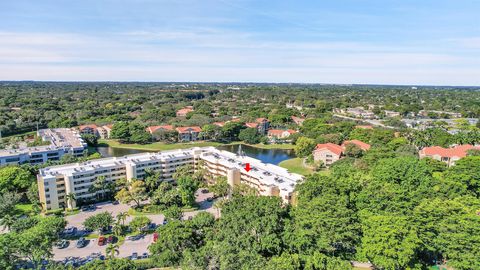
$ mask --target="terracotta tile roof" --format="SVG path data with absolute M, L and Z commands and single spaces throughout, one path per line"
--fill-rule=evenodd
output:
M 245 126 L 249 127 L 250 128 L 257 128 L 258 127 L 258 123 L 251 122 L 247 122 L 246 124 L 245 122 Z
M 188 114 L 188 113 L 193 111 L 193 109 L 191 108 L 184 108 L 179 110 L 175 113 L 178 115 L 184 115 Z
M 114 124 L 109 124 L 102 127 L 112 129 L 113 125 Z
M 294 116 L 291 116 L 291 118 L 296 124 L 300 124 L 304 122 L 306 120 L 303 118 L 298 117 Z
M 371 146 L 370 145 L 359 140 L 348 140 L 343 142 L 342 147 L 346 147 L 347 144 L 354 144 L 358 146 L 360 148 L 365 151 L 369 150 Z
M 269 130 L 268 131 L 268 135 L 279 136 L 281 136 L 285 131 L 286 130 L 271 129 Z
M 169 130 L 173 130 L 173 126 L 171 125 L 161 125 L 159 126 L 150 126 L 146 128 L 146 131 L 152 134 L 158 130 L 161 129 Z
M 84 129 L 88 128 L 92 129 L 96 129 L 99 127 L 95 124 L 90 124 L 86 125 L 82 125 L 77 128 L 81 131 Z
M 180 133 L 185 133 L 196 132 L 200 132 L 203 130 L 198 126 L 191 126 L 189 127 L 177 127 L 176 130 Z
M 268 135 L 273 136 L 281 136 L 284 134 L 282 133 L 288 132 L 289 135 L 296 133 L 296 131 L 291 129 L 285 130 L 274 129 L 270 129 L 269 131 L 268 129 Z
M 467 151 L 473 149 L 480 150 L 480 146 L 464 145 L 460 145 L 450 148 L 445 148 L 438 146 L 426 147 L 419 151 L 421 155 L 429 156 L 433 156 L 437 155 L 442 157 L 446 157 L 450 158 L 455 157 L 462 158 L 466 156 L 467 155 Z
M 265 121 L 268 121 L 268 119 L 264 118 L 258 118 L 255 120 L 257 123 L 261 123 Z
M 343 152 L 344 149 L 340 146 L 332 143 L 326 143 L 324 144 L 317 144 L 315 151 L 323 150 L 327 150 L 335 154 L 340 156 Z
M 215 122 L 212 124 L 220 127 L 223 127 L 225 124 L 225 122 Z

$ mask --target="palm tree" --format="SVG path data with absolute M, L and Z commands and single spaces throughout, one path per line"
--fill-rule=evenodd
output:
M 115 258 L 115 256 L 119 254 L 119 244 L 117 243 L 115 244 L 109 244 L 106 248 L 106 253 L 108 258 L 111 259 Z
M 105 176 L 100 176 L 96 178 L 93 183 L 89 188 L 89 192 L 92 192 L 90 193 L 101 191 L 102 198 L 104 197 L 105 191 L 106 188 L 108 183 L 106 180 Z M 97 199 L 99 199 L 98 195 L 100 195 L 97 192 Z
M 112 229 L 113 234 L 118 237 L 122 234 L 123 230 L 123 229 L 122 225 L 117 222 L 118 223 L 115 223 Z
M 5 228 L 9 230 L 10 230 L 11 226 L 15 223 L 16 219 L 15 217 L 9 214 L 7 214 L 3 216 L 3 217 L 0 221 L 0 225 L 1 225 Z
M 121 223 L 122 226 L 125 225 L 126 218 L 128 217 L 128 213 L 126 212 L 121 212 L 119 213 L 118 213 L 116 217 L 118 222 Z
M 75 193 L 69 192 L 71 193 L 69 193 L 65 195 L 65 199 L 67 203 L 67 208 L 69 204 L 73 209 L 73 203 L 76 202 L 76 197 Z

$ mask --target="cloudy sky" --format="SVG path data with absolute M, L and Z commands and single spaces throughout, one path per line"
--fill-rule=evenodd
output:
M 276 0 L 14 0 L 0 0 L 0 80 L 129 81 L 205 81 L 280 82 L 360 83 L 395 84 L 471 85 L 480 85 L 480 1 L 475 0 Z

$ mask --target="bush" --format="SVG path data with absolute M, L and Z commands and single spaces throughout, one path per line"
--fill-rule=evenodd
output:
M 59 208 L 60 209 L 54 209 L 45 211 L 45 214 L 48 215 L 55 215 L 60 216 L 58 215 L 63 215 L 63 209 Z

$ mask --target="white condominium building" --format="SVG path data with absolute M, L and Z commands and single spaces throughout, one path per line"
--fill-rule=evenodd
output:
M 43 141 L 47 141 L 51 144 L 48 145 L 32 147 L 27 147 L 16 149 L 12 149 L 0 150 L 0 166 L 11 165 L 15 165 L 27 163 L 34 164 L 40 164 L 48 161 L 49 160 L 59 160 L 64 154 L 70 154 L 76 157 L 82 156 L 87 145 L 86 144 L 75 130 L 67 128 L 58 128 L 54 129 L 43 129 L 38 131 L 37 134 Z
M 200 163 L 210 176 L 226 176 L 230 185 L 244 183 L 256 189 L 260 195 L 275 196 L 281 197 L 284 202 L 290 202 L 296 183 L 302 179 L 301 175 L 289 173 L 286 169 L 270 164 L 265 164 L 256 159 L 238 155 L 211 147 L 200 148 L 182 149 L 152 153 L 144 153 L 119 157 L 108 158 L 93 160 L 87 162 L 48 167 L 40 170 L 38 177 L 37 175 L 40 198 L 47 210 L 65 207 L 75 208 L 75 201 L 66 203 L 65 194 L 74 193 L 77 199 L 92 200 L 96 194 L 89 192 L 89 188 L 97 177 L 104 176 L 107 181 L 115 181 L 119 179 L 125 179 L 129 181 L 133 179 L 143 179 L 145 175 L 145 170 L 150 169 L 156 172 L 160 172 L 163 181 L 173 181 L 172 175 L 179 166 L 190 165 L 196 170 L 200 168 Z M 250 163 L 251 170 L 247 172 L 244 168 L 246 163 Z

